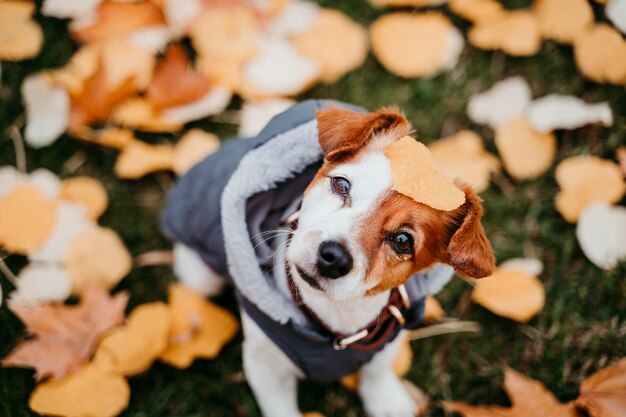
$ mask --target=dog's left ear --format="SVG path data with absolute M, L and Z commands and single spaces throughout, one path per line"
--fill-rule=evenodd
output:
M 367 143 L 369 139 L 378 134 L 389 133 L 394 140 L 406 135 L 410 132 L 410 125 L 403 115 L 395 108 L 384 108 L 372 113 L 362 113 L 334 106 L 317 111 L 317 122 L 319 142 L 324 154 L 325 159 L 329 161 L 341 159 L 356 151 Z
M 482 278 L 491 275 L 495 269 L 495 260 L 491 245 L 487 238 L 481 222 L 483 210 L 479 197 L 467 185 L 457 184 L 465 193 L 466 197 L 465 203 L 450 214 L 457 218 L 458 227 L 453 234 L 447 247 L 449 259 L 448 263 L 454 268 L 456 272 L 464 276 L 474 278 Z

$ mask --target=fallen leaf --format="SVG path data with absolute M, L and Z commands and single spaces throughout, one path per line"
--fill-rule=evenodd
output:
M 28 175 L 27 184 L 36 188 L 46 198 L 52 201 L 57 199 L 60 193 L 61 187 L 61 182 L 58 176 L 47 169 L 41 168 L 37 168 Z
M 94 23 L 85 27 L 75 28 L 71 28 L 71 36 L 76 40 L 82 43 L 91 43 L 126 37 L 130 35 L 135 31 L 147 27 L 165 25 L 165 20 L 163 15 L 161 9 L 150 1 L 126 2 L 104 1 L 97 9 Z
M 232 95 L 231 90 L 223 86 L 216 86 L 197 100 L 189 103 L 174 107 L 163 109 L 163 117 L 167 120 L 176 123 L 182 124 L 197 120 L 223 112 L 231 101 Z
M 60 264 L 64 262 L 69 246 L 77 235 L 88 229 L 96 226 L 93 221 L 87 219 L 85 207 L 68 201 L 60 201 L 57 206 L 55 223 L 53 228 L 44 241 L 37 249 L 29 253 L 28 257 L 31 262 L 52 263 Z
M 198 55 L 211 59 L 223 59 L 227 58 L 241 63 L 255 56 L 257 52 L 257 32 L 259 28 L 257 18 L 252 8 L 241 5 L 234 5 L 230 7 L 214 8 L 199 16 L 189 30 L 189 36 Z
M 622 146 L 616 150 L 616 157 L 619 163 L 619 164 L 624 176 L 626 176 L 626 146 Z
M 65 266 L 72 282 L 73 294 L 82 294 L 93 286 L 104 289 L 111 289 L 123 278 L 128 274 L 132 266 L 132 258 L 117 233 L 110 229 L 97 226 L 83 231 L 74 238 L 67 250 L 65 260 Z
M 612 22 L 614 26 L 618 28 L 622 33 L 626 33 L 626 0 L 610 0 L 607 4 L 605 9 L 605 13 L 608 19 Z
M 41 27 L 35 22 L 30 20 L 35 8 L 34 3 L 25 1 L 18 1 L 6 0 L 0 3 L 0 61 L 18 61 L 34 57 L 38 54 L 43 44 L 43 33 Z
M 555 198 L 555 207 L 568 222 L 573 223 L 577 221 L 580 214 L 589 204 L 596 201 L 611 204 L 618 202 L 624 195 L 626 188 L 622 173 L 618 165 L 611 161 L 594 156 L 577 156 L 564 159 L 557 167 L 555 171 L 555 176 L 560 189 Z
M 561 404 L 554 396 L 541 382 L 533 380 L 507 367 L 505 371 L 504 386 L 512 404 L 511 408 L 496 406 L 472 406 L 458 402 L 444 402 L 444 409 L 456 412 L 466 417 L 529 417 L 533 416 L 568 417 L 580 417 L 574 407 L 573 403 Z
M 535 276 L 539 276 L 543 273 L 544 266 L 542 261 L 536 258 L 511 258 L 499 265 L 498 268 L 502 270 L 519 270 L 529 275 Z
M 180 44 L 174 44 L 169 47 L 164 59 L 158 65 L 151 83 L 147 91 L 147 97 L 150 102 L 158 108 L 172 107 L 192 102 L 197 100 L 207 93 L 211 88 L 211 83 L 205 78 L 193 70 L 185 52 L 183 48 Z
M 393 182 L 392 189 L 411 198 L 417 202 L 425 204 L 435 209 L 448 211 L 456 209 L 465 202 L 465 193 L 451 182 L 438 175 L 436 171 L 428 147 L 410 137 L 406 136 L 384 148 L 384 154 L 390 161 Z
M 26 126 L 24 139 L 32 148 L 39 148 L 50 145 L 68 129 L 70 115 L 70 99 L 68 93 L 62 88 L 53 85 L 49 77 L 44 72 L 26 77 L 22 85 L 21 91 L 26 113 Z
M 116 104 L 121 102 L 135 92 L 134 78 L 128 78 L 120 85 L 114 89 L 108 89 L 108 79 L 105 69 L 102 65 L 96 72 L 85 81 L 84 87 L 79 95 L 72 97 L 72 106 L 70 118 L 70 129 L 76 129 L 89 124 L 108 121 L 107 120 Z
M 480 93 L 472 95 L 467 106 L 467 113 L 471 120 L 480 124 L 486 124 L 495 130 L 506 123 L 515 118 L 523 116 L 532 99 L 532 93 L 526 80 L 521 77 L 518 76 L 505 79 L 495 84 L 489 89 Z
M 626 414 L 626 398 L 624 394 L 626 391 L 626 359 L 623 358 L 611 365 L 600 370 L 583 381 L 580 385 L 580 396 L 575 400 L 575 404 L 579 407 L 585 410 L 593 417 L 620 417 Z
M 0 200 L 8 194 L 19 184 L 28 181 L 28 175 L 23 173 L 19 171 L 13 166 L 8 165 L 0 167 Z
M 546 172 L 551 166 L 555 156 L 557 143 L 556 138 L 552 133 L 541 133 L 534 130 L 526 118 L 514 118 L 497 129 L 495 135 L 495 143 L 505 168 L 510 175 L 519 180 L 528 180 L 536 178 Z
M 368 47 L 368 38 L 366 30 L 341 12 L 333 9 L 322 9 L 313 27 L 309 30 L 295 36 L 292 41 L 300 53 L 318 63 L 321 67 L 321 80 L 327 83 L 335 82 L 347 73 L 361 66 L 367 57 Z
M 606 24 L 597 24 L 579 35 L 575 40 L 573 45 L 574 49 L 574 58 L 579 69 L 584 76 L 594 81 L 601 83 L 623 84 L 626 83 L 626 42 L 618 31 Z
M 104 332 L 123 321 L 125 308 L 128 298 L 127 294 L 119 293 L 112 297 L 102 290 L 92 287 L 83 296 L 79 305 L 73 306 L 58 304 L 49 304 L 33 306 L 15 305 L 9 300 L 9 307 L 27 327 L 27 331 L 35 337 L 22 341 L 12 353 L 0 363 L 4 366 L 35 367 L 37 380 L 49 376 L 60 378 L 79 369 L 91 356 L 99 339 Z
M 16 288 L 9 296 L 13 306 L 29 305 L 34 306 L 44 303 L 51 302 L 64 302 L 71 294 L 71 282 L 68 275 L 63 269 L 56 265 L 44 264 L 30 264 L 21 270 L 17 278 L 17 284 Z
M 82 19 L 92 17 L 98 6 L 103 0 L 44 0 L 42 6 L 41 13 L 45 16 L 55 17 L 61 19 Z
M 160 26 L 150 26 L 134 31 L 127 39 L 129 44 L 140 47 L 146 51 L 155 54 L 164 52 L 172 39 L 173 35 L 170 29 L 165 25 Z
M 125 324 L 110 331 L 99 344 L 93 360 L 97 367 L 109 374 L 123 376 L 130 376 L 142 373 L 149 369 L 152 364 L 167 347 L 170 327 L 170 315 L 168 307 L 162 302 L 154 302 L 140 305 L 133 310 Z
M 273 99 L 249 101 L 244 102 L 239 115 L 240 115 L 238 135 L 242 137 L 253 137 L 259 134 L 270 121 L 275 116 L 281 113 L 291 107 L 296 103 L 293 99 Z
M 550 132 L 559 129 L 575 129 L 584 126 L 588 124 L 597 123 L 607 126 L 611 126 L 613 122 L 613 117 L 611 109 L 608 102 L 589 104 L 575 96 L 571 96 L 555 94 L 550 94 L 535 100 L 531 103 L 527 110 L 527 117 L 533 129 L 539 132 Z
M 34 251 L 42 245 L 54 227 L 57 207 L 55 202 L 48 200 L 33 184 L 19 184 L 0 200 L 0 245 L 10 252 L 25 254 Z
M 169 290 L 169 302 L 171 318 L 170 344 L 160 358 L 163 362 L 178 368 L 188 368 L 196 358 L 210 359 L 215 358 L 219 353 L 223 346 L 235 336 L 239 328 L 238 322 L 232 314 L 224 309 L 208 301 L 201 295 L 180 285 L 172 285 Z
M 446 3 L 449 0 L 369 0 L 369 3 L 376 7 L 417 7 L 434 6 L 438 6 Z
M 433 76 L 443 71 L 452 69 L 456 65 L 464 44 L 463 37 L 453 24 L 443 15 L 436 13 L 427 13 L 415 14 L 400 12 L 385 14 L 375 21 L 370 28 L 370 38 L 373 52 L 384 67 L 395 74 L 407 78 L 429 76 Z
M 172 169 L 175 153 L 174 147 L 170 145 L 153 145 L 140 141 L 134 141 L 125 147 L 119 155 L 114 168 L 115 173 L 118 178 L 127 179 L 137 179 L 153 172 Z
M 136 97 L 125 101 L 119 104 L 113 111 L 111 118 L 113 122 L 124 127 L 150 132 L 174 132 L 182 129 L 182 123 L 168 119 L 146 99 Z
M 434 323 L 439 321 L 444 318 L 446 314 L 444 310 L 441 305 L 435 297 L 430 295 L 425 298 L 425 306 L 424 319 L 426 323 Z
M 186 34 L 189 28 L 195 20 L 198 17 L 202 14 L 203 4 L 202 0 L 165 0 L 162 5 L 162 9 L 164 13 L 167 25 L 174 36 L 181 37 Z
M 241 83 L 237 92 L 245 98 L 264 98 L 286 96 L 294 96 L 306 90 L 318 81 L 321 74 L 321 68 L 319 64 L 303 55 L 291 43 L 284 39 L 276 37 L 258 37 L 258 54 L 243 65 Z M 277 67 L 276 62 L 282 63 Z
M 128 405 L 130 397 L 130 388 L 126 380 L 122 377 L 106 373 L 95 365 L 91 364 L 84 367 L 76 373 L 59 380 L 47 381 L 37 386 L 29 398 L 29 405 L 32 411 L 45 415 L 95 417 L 114 417 L 120 414 Z
M 85 207 L 87 218 L 93 220 L 97 220 L 104 212 L 108 205 L 108 195 L 101 182 L 94 178 L 83 176 L 79 176 L 66 179 L 63 182 L 61 192 L 61 199 L 77 203 Z
M 172 165 L 174 171 L 178 176 L 182 175 L 203 159 L 208 155 L 216 151 L 220 146 L 220 142 L 218 137 L 212 134 L 206 132 L 200 129 L 192 129 L 185 134 L 179 141 L 175 147 Z
M 602 202 L 597 202 L 589 205 L 580 214 L 576 230 L 576 236 L 585 256 L 593 263 L 600 268 L 607 270 L 614 268 L 620 261 L 626 259 L 626 207 L 616 206 L 612 207 Z
M 319 26 L 319 21 L 323 13 L 331 9 L 321 9 L 319 5 L 313 2 L 305 0 L 289 0 L 277 14 L 272 17 L 268 25 L 270 33 L 282 37 L 289 37 L 298 35 L 305 33 L 310 32 L 315 25 Z
M 452 12 L 465 19 L 475 23 L 494 21 L 500 19 L 506 12 L 499 1 L 495 0 L 449 0 L 449 7 Z
M 519 269 L 499 268 L 489 277 L 477 280 L 471 294 L 472 300 L 497 315 L 523 323 L 527 322 L 542 310 L 545 302 L 545 291 L 541 282 L 538 278 Z
M 536 17 L 543 36 L 548 39 L 553 39 L 560 43 L 571 44 L 577 36 L 583 32 L 586 28 L 594 23 L 594 17 L 593 10 L 587 0 L 535 0 L 533 4 L 533 11 Z
M 538 22 L 535 16 L 532 12 L 524 10 L 514 10 L 506 13 L 496 20 L 489 20 L 477 24 L 470 29 L 468 33 L 468 39 L 470 43 L 478 48 L 488 50 L 501 50 L 510 55 L 515 56 L 529 56 L 537 54 L 540 49 L 542 40 Z
M 457 178 L 468 184 L 478 193 L 485 191 L 488 187 L 491 174 L 499 169 L 500 165 L 499 160 L 493 155 L 489 153 L 484 149 L 481 138 L 474 132 L 463 130 L 452 136 L 447 138 L 437 140 L 429 145 L 429 149 L 435 166 L 438 172 L 446 178 Z

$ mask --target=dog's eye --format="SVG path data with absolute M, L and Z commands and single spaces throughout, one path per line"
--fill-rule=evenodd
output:
M 404 232 L 401 232 L 390 235 L 389 240 L 394 250 L 399 253 L 406 254 L 413 252 L 413 239 L 410 234 Z
M 350 189 L 351 185 L 349 180 L 343 177 L 331 177 L 331 183 L 333 191 L 342 196 L 348 196 Z

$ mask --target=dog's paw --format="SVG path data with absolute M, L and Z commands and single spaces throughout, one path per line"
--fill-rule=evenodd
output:
M 359 392 L 366 412 L 369 417 L 414 417 L 418 415 L 418 405 L 411 396 L 398 378 L 390 375 L 390 376 L 367 382 L 363 380 L 359 388 Z

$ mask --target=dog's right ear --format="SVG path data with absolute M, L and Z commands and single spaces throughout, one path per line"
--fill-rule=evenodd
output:
M 410 125 L 403 115 L 395 108 L 384 108 L 372 113 L 362 113 L 335 106 L 317 110 L 317 125 L 320 145 L 326 160 L 331 161 L 341 159 L 356 151 L 367 143 L 369 139 L 377 135 L 388 134 L 390 140 L 395 140 L 408 134 L 411 129 Z M 389 143 L 382 143 L 383 146 Z

